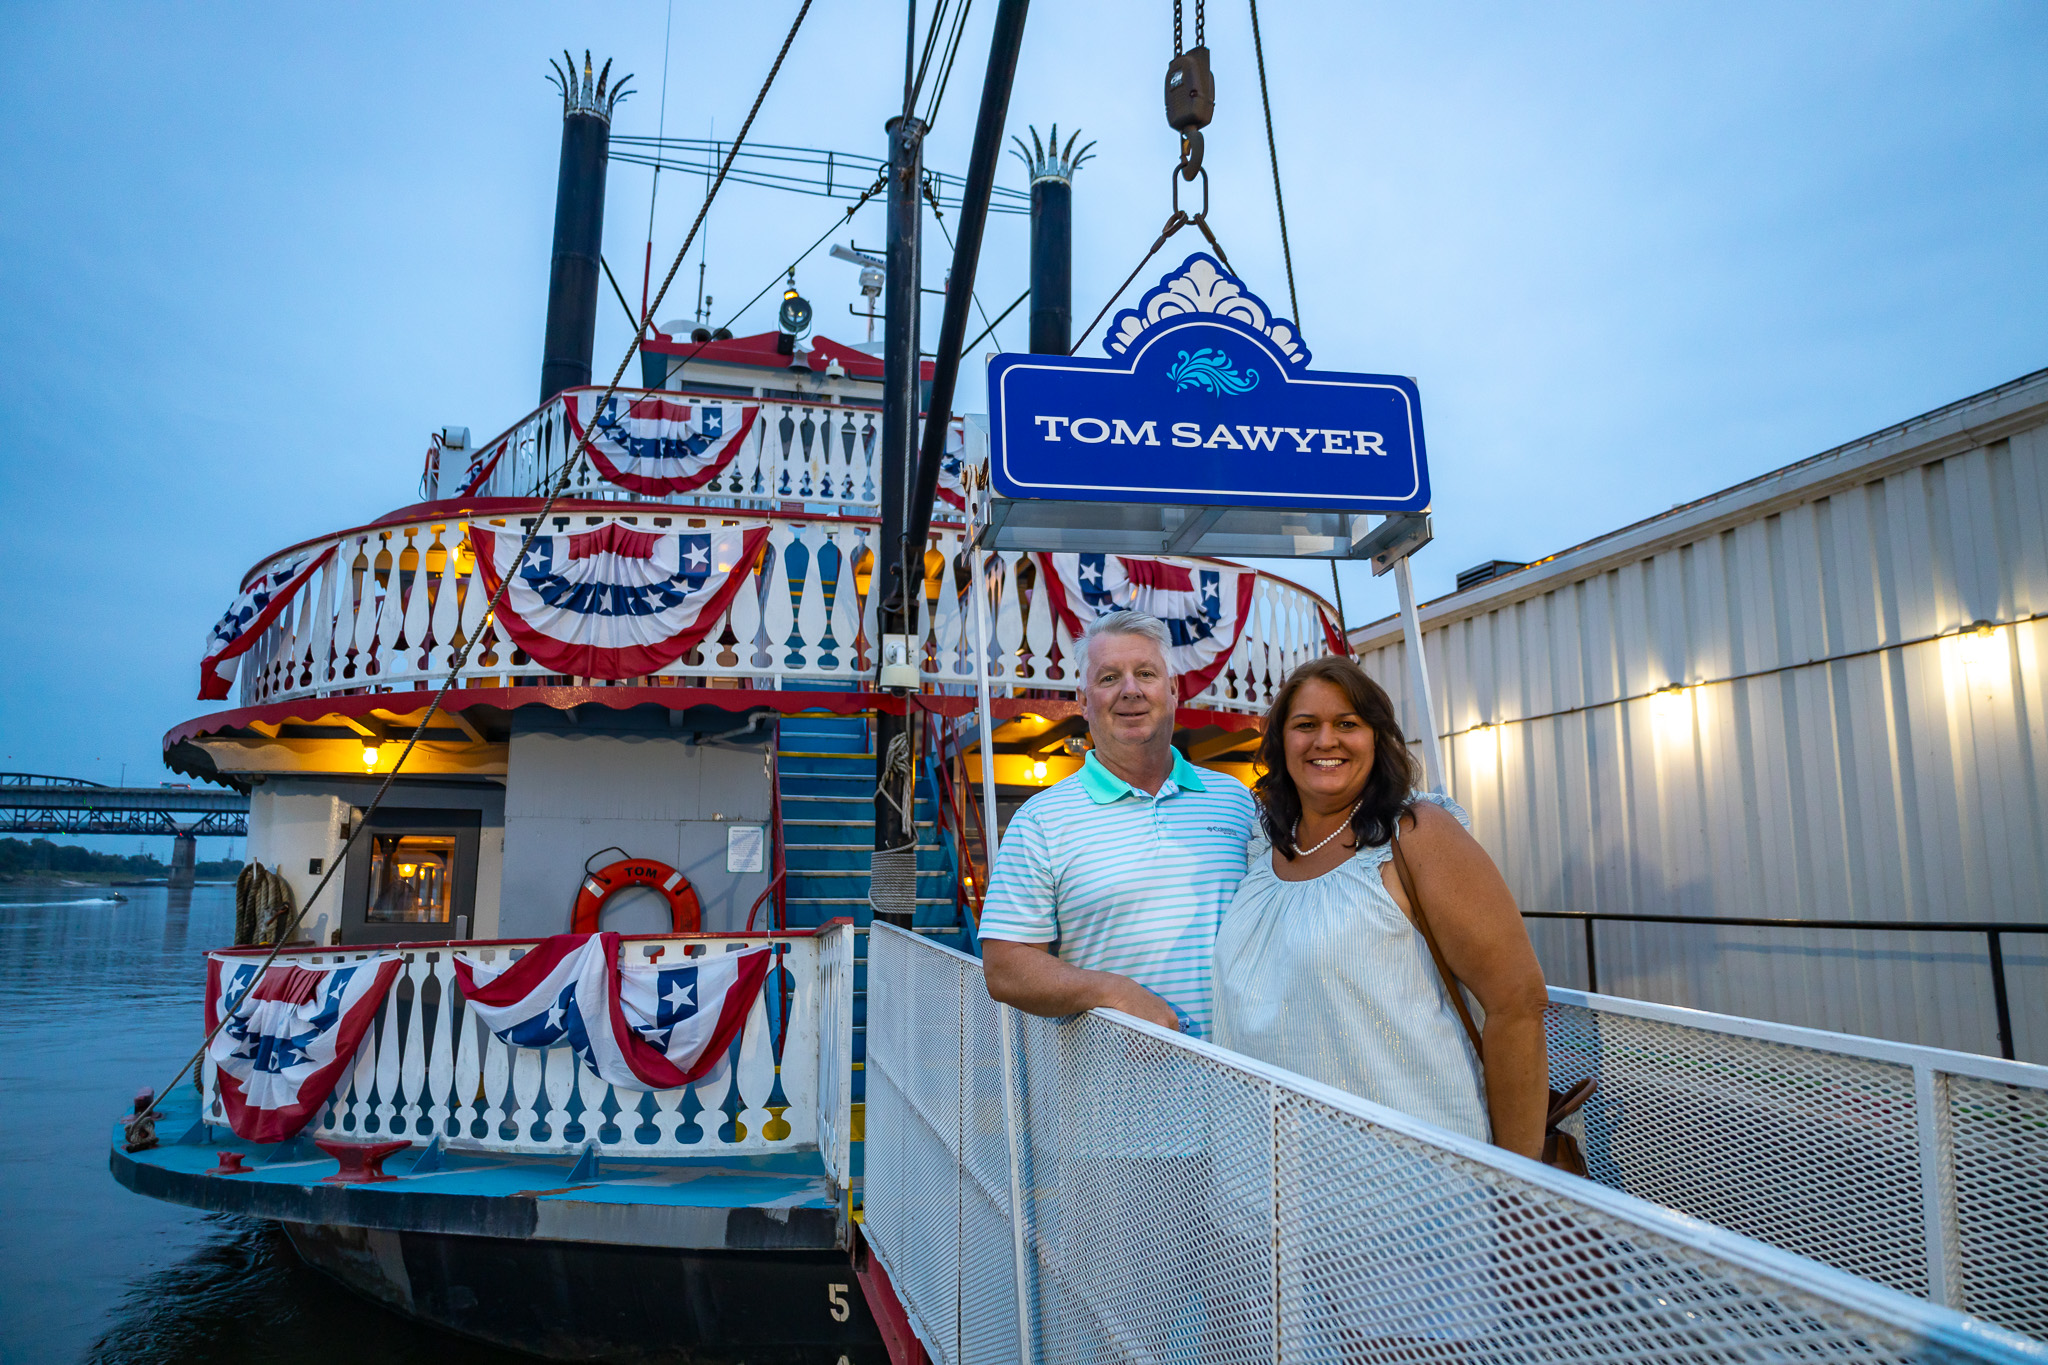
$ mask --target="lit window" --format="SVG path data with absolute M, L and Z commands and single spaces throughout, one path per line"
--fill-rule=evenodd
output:
M 371 896 L 366 918 L 371 923 L 447 923 L 450 919 L 455 839 L 451 836 L 432 836 L 384 834 L 374 836 L 371 872 Z

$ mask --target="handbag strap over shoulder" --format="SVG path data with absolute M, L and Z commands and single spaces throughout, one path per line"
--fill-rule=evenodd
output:
M 1398 839 L 1398 818 L 1391 846 L 1392 861 L 1411 908 L 1413 922 L 1423 938 L 1476 1055 L 1485 1058 L 1480 1033 L 1474 1022 L 1460 985 L 1451 970 L 1433 932 Z M 1551 1088 L 1546 1122 L 1545 1162 L 1582 1177 L 1587 1175 L 1587 1166 L 1574 1137 L 1558 1131 L 1558 1124 L 1584 1105 L 1599 1086 L 1595 1078 L 1585 1078 L 1561 1092 Z
M 1481 1035 L 1473 1020 L 1460 985 L 1450 968 L 1431 927 L 1399 841 L 1397 817 L 1396 831 L 1391 840 L 1392 862 L 1411 909 L 1413 922 L 1423 937 L 1450 999 L 1476 1054 L 1483 1056 Z

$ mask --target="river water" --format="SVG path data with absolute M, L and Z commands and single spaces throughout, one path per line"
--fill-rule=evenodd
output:
M 190 1210 L 130 1194 L 108 1173 L 109 1130 L 138 1089 L 161 1087 L 201 1037 L 203 950 L 232 938 L 232 887 L 201 886 L 190 892 L 127 888 L 122 905 L 97 888 L 0 889 L 0 1279 L 0 1363 L 38 1365 L 44 1362 L 274 1362 L 301 1365 L 365 1361 L 458 1365 L 527 1359 L 408 1323 L 305 1268 L 270 1225 Z

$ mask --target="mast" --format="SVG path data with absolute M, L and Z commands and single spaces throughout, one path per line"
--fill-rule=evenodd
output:
M 907 114 L 892 124 L 888 260 L 889 309 L 885 329 L 885 447 L 883 530 L 878 555 L 890 555 L 889 586 L 882 605 L 883 660 L 881 685 L 918 690 L 921 644 L 908 635 L 916 616 L 914 594 L 922 591 L 925 546 L 948 428 L 989 203 L 1029 0 L 1002 0 L 996 15 L 962 202 L 921 446 L 915 424 L 920 373 L 917 334 L 918 277 L 899 270 L 899 250 L 914 266 L 922 211 L 916 199 L 921 187 L 901 149 L 920 157 L 924 125 Z M 913 731 L 908 717 L 878 716 L 876 853 L 872 863 L 871 902 L 908 928 L 915 908 L 914 762 L 907 748 Z M 896 780 L 902 782 L 900 805 L 880 796 L 892 773 L 891 750 L 899 733 L 906 740 Z M 889 636 L 895 633 L 902 657 L 892 685 Z M 889 899 L 883 887 L 901 888 L 907 863 L 909 892 Z M 889 494 L 892 487 L 904 490 L 901 502 Z
M 885 124 L 889 140 L 886 266 L 884 286 L 884 378 L 880 536 L 876 544 L 871 591 L 880 594 L 879 631 L 882 638 L 881 688 L 895 692 L 915 691 L 919 684 L 919 660 L 911 636 L 916 594 L 922 588 L 922 554 L 914 555 L 906 534 L 914 520 L 910 504 L 921 393 L 920 334 L 922 144 L 927 125 L 906 113 Z M 885 921 L 908 929 L 915 911 L 914 767 L 909 756 L 910 717 L 885 714 L 876 717 L 877 792 L 874 804 L 874 858 L 871 865 L 871 902 Z

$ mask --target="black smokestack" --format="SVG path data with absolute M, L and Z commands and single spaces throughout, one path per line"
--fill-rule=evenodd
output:
M 1066 355 L 1071 348 L 1071 297 L 1072 251 L 1071 189 L 1073 173 L 1091 154 L 1093 141 L 1076 153 L 1079 132 L 1074 133 L 1062 151 L 1054 124 L 1049 142 L 1042 145 L 1034 127 L 1030 128 L 1032 146 L 1026 147 L 1021 137 L 1012 138 L 1031 175 L 1031 235 L 1029 351 Z
M 611 116 L 615 106 L 627 93 L 626 76 L 607 89 L 610 61 L 593 77 L 588 51 L 579 82 L 572 57 L 565 50 L 566 69 L 551 62 L 552 80 L 563 93 L 564 113 L 540 400 L 543 404 L 561 390 L 590 383 L 597 306 L 605 186 Z

